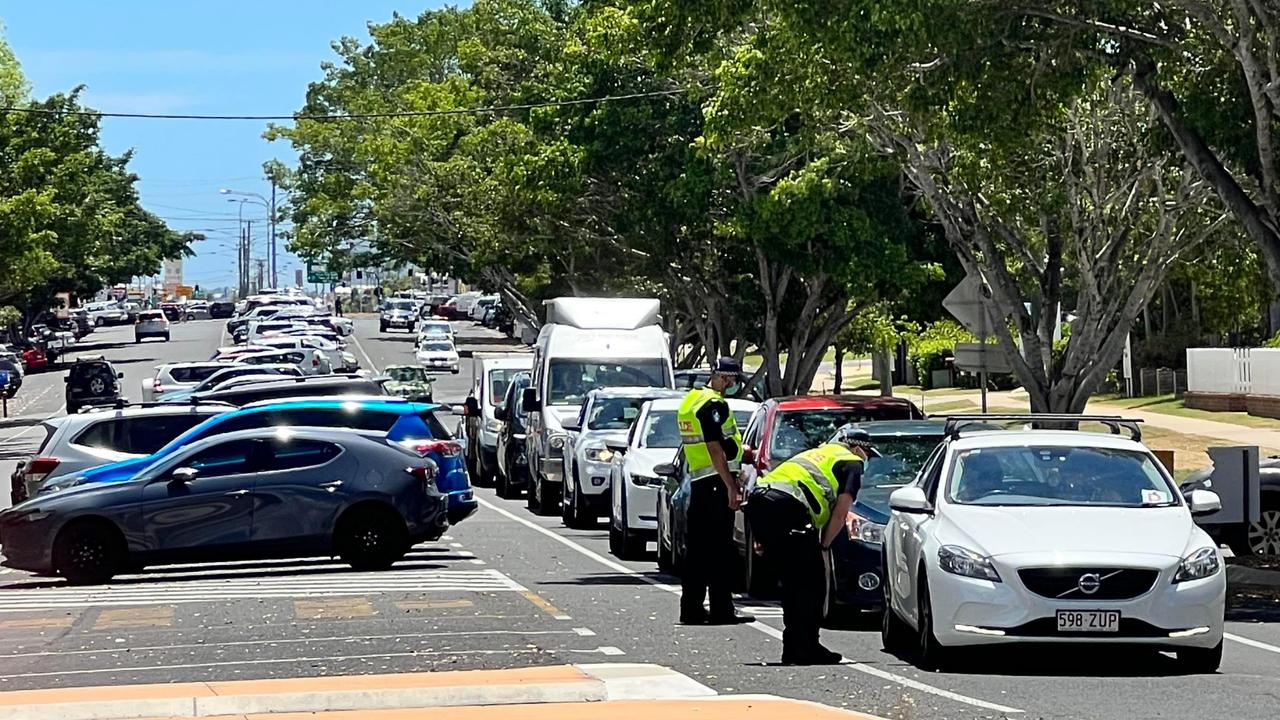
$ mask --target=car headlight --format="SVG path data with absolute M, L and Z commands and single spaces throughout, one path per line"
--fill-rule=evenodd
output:
M 488 432 L 495 433 L 500 431 L 502 426 L 500 421 L 496 419 L 490 419 L 485 422 L 485 430 Z
M 11 520 L 17 522 L 35 522 L 43 520 L 51 516 L 53 512 L 43 511 L 38 508 L 32 508 L 10 515 Z
M 940 548 L 938 555 L 940 567 L 945 571 L 957 575 L 996 582 L 1002 581 L 989 558 L 962 547 L 954 545 L 947 545 Z
M 588 448 L 585 453 L 585 456 L 588 461 L 595 462 L 607 463 L 611 461 L 614 455 L 612 451 L 607 448 Z
M 566 440 L 565 436 L 561 435 L 552 435 L 548 440 L 548 447 L 551 452 L 557 454 L 563 453 Z
M 847 515 L 846 524 L 848 535 L 851 540 L 857 540 L 867 543 L 874 543 L 879 544 L 883 543 L 885 525 L 874 522 L 850 510 Z
M 1221 565 L 1217 550 L 1211 547 L 1205 547 L 1195 551 L 1183 558 L 1172 582 L 1179 582 L 1203 579 L 1213 576 L 1220 570 Z

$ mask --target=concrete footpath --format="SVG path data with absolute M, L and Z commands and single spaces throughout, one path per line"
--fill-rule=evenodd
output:
M 744 717 L 767 720 L 804 716 L 813 720 L 860 718 L 874 720 L 872 716 L 767 695 L 717 696 L 715 691 L 673 670 L 652 664 L 586 664 L 515 669 L 295 678 L 220 682 L 89 687 L 0 692 L 0 720 L 91 720 L 219 718 L 364 720 L 444 719 L 463 720 L 509 717 L 567 720 L 652 718 L 714 720 Z

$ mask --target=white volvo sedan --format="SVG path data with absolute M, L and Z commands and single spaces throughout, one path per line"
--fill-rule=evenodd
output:
M 1195 525 L 1191 515 L 1214 511 L 1221 505 L 1216 494 L 1199 489 L 1184 498 L 1164 468 L 1141 442 L 1136 422 L 1106 418 L 1117 434 L 1060 430 L 964 431 L 963 424 L 991 420 L 993 416 L 951 417 L 948 433 L 913 482 L 890 495 L 891 516 L 884 535 L 885 589 L 884 647 L 891 652 L 912 651 L 922 668 L 946 665 L 958 647 L 1006 643 L 1087 643 L 1141 645 L 1172 651 L 1188 672 L 1213 672 L 1221 662 L 1226 584 L 1222 556 L 1208 535 Z M 1133 438 L 1119 436 L 1122 425 L 1132 430 Z M 1023 423 L 1047 416 L 1020 416 Z

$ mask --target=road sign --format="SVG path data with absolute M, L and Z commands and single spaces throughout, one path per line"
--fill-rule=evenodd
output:
M 307 282 L 312 283 L 330 283 L 337 282 L 338 278 L 338 273 L 330 270 L 315 270 L 309 262 L 307 268 Z
M 954 362 L 956 367 L 962 370 L 978 373 L 982 372 L 999 374 L 1012 373 L 1013 369 L 1006 356 L 998 346 L 987 343 L 957 343 L 954 349 Z
M 179 285 L 176 287 L 175 296 L 190 298 L 193 296 L 194 290 L 193 286 L 183 285 Z
M 968 330 L 981 338 L 992 332 L 987 309 L 991 293 L 979 277 L 967 276 L 942 301 L 943 307 L 951 314 Z

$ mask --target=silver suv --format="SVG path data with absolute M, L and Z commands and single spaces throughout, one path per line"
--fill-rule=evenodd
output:
M 42 424 L 45 436 L 34 455 L 20 462 L 11 477 L 11 501 L 15 504 L 35 495 L 37 490 L 49 479 L 79 472 L 86 469 L 118 461 L 152 454 L 182 433 L 211 416 L 234 409 L 225 403 L 205 403 L 197 405 L 126 406 L 121 408 L 102 408 L 46 420 Z
M 167 342 L 170 338 L 170 322 L 161 310 L 147 310 L 139 313 L 138 320 L 135 326 L 135 342 L 140 343 L 145 337 L 161 337 Z

